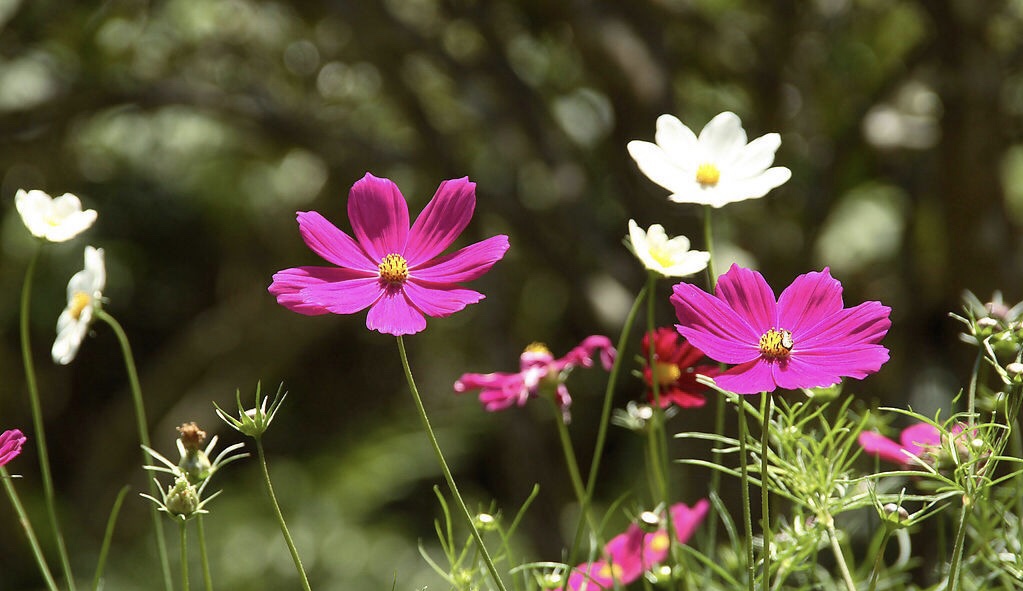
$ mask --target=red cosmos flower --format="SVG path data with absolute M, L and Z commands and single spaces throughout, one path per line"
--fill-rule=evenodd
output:
M 653 382 L 658 381 L 660 406 L 665 408 L 673 404 L 683 408 L 702 407 L 706 402 L 703 393 L 708 389 L 697 382 L 696 376 L 702 374 L 713 378 L 721 373 L 719 366 L 708 364 L 697 364 L 706 357 L 703 352 L 682 339 L 676 330 L 670 327 L 658 327 L 654 332 L 645 334 L 642 341 L 643 360 L 650 360 L 651 334 L 653 338 L 653 366 L 647 365 L 643 370 L 644 381 L 648 387 L 647 394 L 649 402 L 654 403 Z

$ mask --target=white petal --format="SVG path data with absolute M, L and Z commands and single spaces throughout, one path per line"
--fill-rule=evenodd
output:
M 664 270 L 663 274 L 668 277 L 682 277 L 694 274 L 703 270 L 706 268 L 710 258 L 710 253 L 703 251 L 689 251 L 682 260 Z
M 762 173 L 773 163 L 775 154 L 781 143 L 780 135 L 776 133 L 771 133 L 758 138 L 744 147 L 736 159 L 729 166 L 729 173 L 739 178 L 749 178 Z
M 675 193 L 682 187 L 695 184 L 695 173 L 691 170 L 687 170 L 677 165 L 662 148 L 652 143 L 640 141 L 631 141 L 627 146 L 629 152 L 642 172 L 654 182 Z
M 57 328 L 57 336 L 51 351 L 52 358 L 57 363 L 64 365 L 69 364 L 75 357 L 88 329 L 91 313 L 88 317 L 83 313 L 79 320 L 73 320 L 69 310 L 64 310 L 58 319 Z
M 702 153 L 695 133 L 674 116 L 666 114 L 658 117 L 656 124 L 655 142 L 667 153 L 669 158 L 677 164 L 681 164 L 687 168 L 694 168 L 699 165 L 698 159 Z
M 736 153 L 746 145 L 746 134 L 742 127 L 740 118 L 733 113 L 725 111 L 716 116 L 704 127 L 699 136 L 699 143 L 706 152 L 706 156 L 714 162 L 729 162 L 733 160 Z

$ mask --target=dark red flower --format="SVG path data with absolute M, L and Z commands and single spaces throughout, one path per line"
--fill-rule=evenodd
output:
M 642 354 L 645 361 L 650 359 L 651 343 L 651 334 L 653 338 L 653 365 L 647 364 L 643 370 L 644 381 L 647 386 L 647 395 L 649 402 L 654 403 L 653 383 L 656 379 L 658 385 L 660 404 L 663 409 L 672 404 L 683 408 L 702 407 L 706 401 L 704 395 L 708 388 L 697 382 L 696 378 L 699 374 L 714 377 L 720 374 L 719 366 L 711 364 L 699 364 L 705 357 L 704 353 L 687 342 L 672 327 L 661 327 L 645 335 L 642 342 Z

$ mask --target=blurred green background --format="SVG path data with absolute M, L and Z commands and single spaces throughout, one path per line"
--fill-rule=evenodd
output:
M 1023 3 L 1018 0 L 666 0 L 604 1 L 418 0 L 283 2 L 248 0 L 112 0 L 104 3 L 0 0 L 0 372 L 0 428 L 20 427 L 30 436 L 26 452 L 10 467 L 48 545 L 18 338 L 18 297 L 33 244 L 13 208 L 18 188 L 75 193 L 100 216 L 86 236 L 45 250 L 35 277 L 32 335 L 61 510 L 74 565 L 82 580 L 90 580 L 107 514 L 120 486 L 131 484 L 108 566 L 107 589 L 155 589 L 145 502 L 134 493 L 146 487 L 123 364 L 112 331 L 98 325 L 71 367 L 54 367 L 48 356 L 68 277 L 81 267 L 84 243 L 106 249 L 108 311 L 126 327 L 136 354 L 157 449 L 173 457 L 174 426 L 193 419 L 229 444 L 242 439 L 218 424 L 211 401 L 232 406 L 236 389 L 250 397 L 258 380 L 271 392 L 282 380 L 291 394 L 265 440 L 279 496 L 317 590 L 445 588 L 418 555 L 416 544 L 436 549 L 432 522 L 439 512 L 431 487 L 442 482 L 404 386 L 394 339 L 364 329 L 365 317 L 303 317 L 279 307 L 265 290 L 274 271 L 319 262 L 300 240 L 293 212 L 314 208 L 346 230 L 346 191 L 367 171 L 396 180 L 416 215 L 442 180 L 467 175 L 477 183 L 478 212 L 459 245 L 504 232 L 513 244 L 506 258 L 474 285 L 488 299 L 406 340 L 427 406 L 469 500 L 513 512 L 538 482 L 542 492 L 524 520 L 520 552 L 531 560 L 558 560 L 575 523 L 552 415 L 542 403 L 489 416 L 471 396 L 455 397 L 451 385 L 461 373 L 515 369 L 523 346 L 542 340 L 559 356 L 591 333 L 616 337 L 645 274 L 622 244 L 630 217 L 702 241 L 702 209 L 667 202 L 666 192 L 643 177 L 624 148 L 629 139 L 653 140 L 655 117 L 672 112 L 696 130 L 723 109 L 739 113 L 751 138 L 776 130 L 784 138 L 775 163 L 793 169 L 793 180 L 765 197 L 715 212 L 721 271 L 732 259 L 757 266 L 778 291 L 796 275 L 829 264 L 851 303 L 875 298 L 893 307 L 892 360 L 878 375 L 846 387 L 864 400 L 931 410 L 949 403 L 968 373 L 970 350 L 956 341 L 957 325 L 947 317 L 966 288 L 985 299 L 998 288 L 1013 302 L 1023 286 L 1019 227 L 1023 219 Z M 286 589 L 298 586 L 250 459 L 219 474 L 206 526 L 216 583 L 222 589 Z M 646 500 L 642 481 L 635 481 L 641 442 L 614 428 L 598 495 L 605 503 L 631 490 L 633 506 Z M 38 576 L 12 510 L 4 502 L 0 520 L 0 590 L 38 589 Z M 597 369 L 574 373 L 572 434 L 583 465 L 588 464 L 605 376 Z M 707 474 L 691 470 L 675 482 L 678 500 L 692 503 L 706 493 Z M 674 430 L 711 429 L 712 405 L 674 418 Z M 625 375 L 615 405 L 640 397 L 640 381 Z M 665 281 L 658 294 L 660 323 L 673 322 Z

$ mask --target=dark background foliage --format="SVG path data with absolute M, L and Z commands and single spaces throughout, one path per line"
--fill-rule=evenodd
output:
M 193 419 L 231 444 L 240 438 L 217 424 L 210 401 L 231 405 L 237 388 L 249 397 L 259 380 L 271 392 L 282 380 L 291 394 L 266 439 L 275 480 L 317 589 L 361 589 L 442 587 L 417 555 L 416 540 L 434 549 L 435 483 L 441 482 L 407 396 L 393 339 L 364 330 L 364 316 L 306 318 L 277 306 L 265 289 L 276 269 L 318 262 L 300 240 L 293 212 L 314 208 L 345 229 L 346 190 L 367 171 L 396 180 L 416 215 L 442 179 L 467 176 L 477 182 L 478 212 L 459 244 L 505 232 L 513 248 L 492 272 L 474 284 L 488 299 L 406 341 L 427 403 L 470 499 L 512 513 L 537 481 L 542 494 L 526 517 L 521 544 L 531 559 L 556 560 L 575 521 L 551 415 L 542 404 L 490 416 L 450 385 L 464 371 L 512 370 L 524 345 L 543 340 L 559 355 L 592 332 L 616 336 L 645 275 L 622 244 L 630 218 L 702 241 L 700 208 L 674 204 L 638 171 L 624 148 L 631 139 L 652 140 L 656 115 L 671 112 L 696 129 L 723 109 L 739 113 L 751 138 L 777 130 L 784 140 L 775 162 L 793 169 L 793 180 L 764 198 L 715 212 L 721 269 L 732 259 L 756 265 L 778 291 L 799 273 L 829 265 L 844 285 L 847 303 L 876 298 L 893 307 L 892 360 L 876 377 L 846 387 L 867 406 L 879 402 L 927 410 L 949 405 L 970 364 L 947 312 L 959 310 L 961 290 L 1019 298 L 1023 279 L 1018 228 L 1023 218 L 1023 148 L 1019 144 L 1023 95 L 1023 6 L 1014 1 L 924 0 L 663 0 L 570 2 L 455 0 L 272 2 L 253 0 L 111 0 L 105 3 L 9 0 L 0 4 L 0 200 L 3 297 L 0 301 L 0 428 L 22 427 L 30 437 L 26 453 L 12 465 L 44 539 L 46 531 L 17 334 L 18 295 L 33 245 L 13 209 L 17 188 L 76 193 L 101 215 L 86 237 L 45 250 L 36 276 L 32 336 L 63 519 L 77 572 L 89 579 L 109 508 L 122 484 L 145 489 L 124 369 L 111 330 L 99 325 L 69 368 L 50 365 L 48 352 L 68 277 L 80 267 L 83 242 L 107 249 L 109 312 L 127 328 L 137 358 L 157 449 L 173 455 L 174 426 Z M 232 589 L 286 589 L 294 579 L 250 460 L 222 473 L 207 527 L 217 584 Z M 145 503 L 131 493 L 118 527 L 107 589 L 153 588 Z M 33 589 L 38 578 L 11 510 L 0 510 L 0 589 Z M 594 370 L 573 374 L 573 434 L 583 465 L 588 463 L 604 379 Z M 632 489 L 640 448 L 634 437 L 616 428 L 599 494 L 607 502 Z M 690 471 L 676 483 L 679 499 L 690 503 L 706 493 L 706 474 Z M 674 429 L 710 429 L 711 411 L 703 409 L 674 418 Z M 615 404 L 640 397 L 640 383 L 626 376 Z M 659 322 L 671 323 L 667 281 L 659 286 Z

